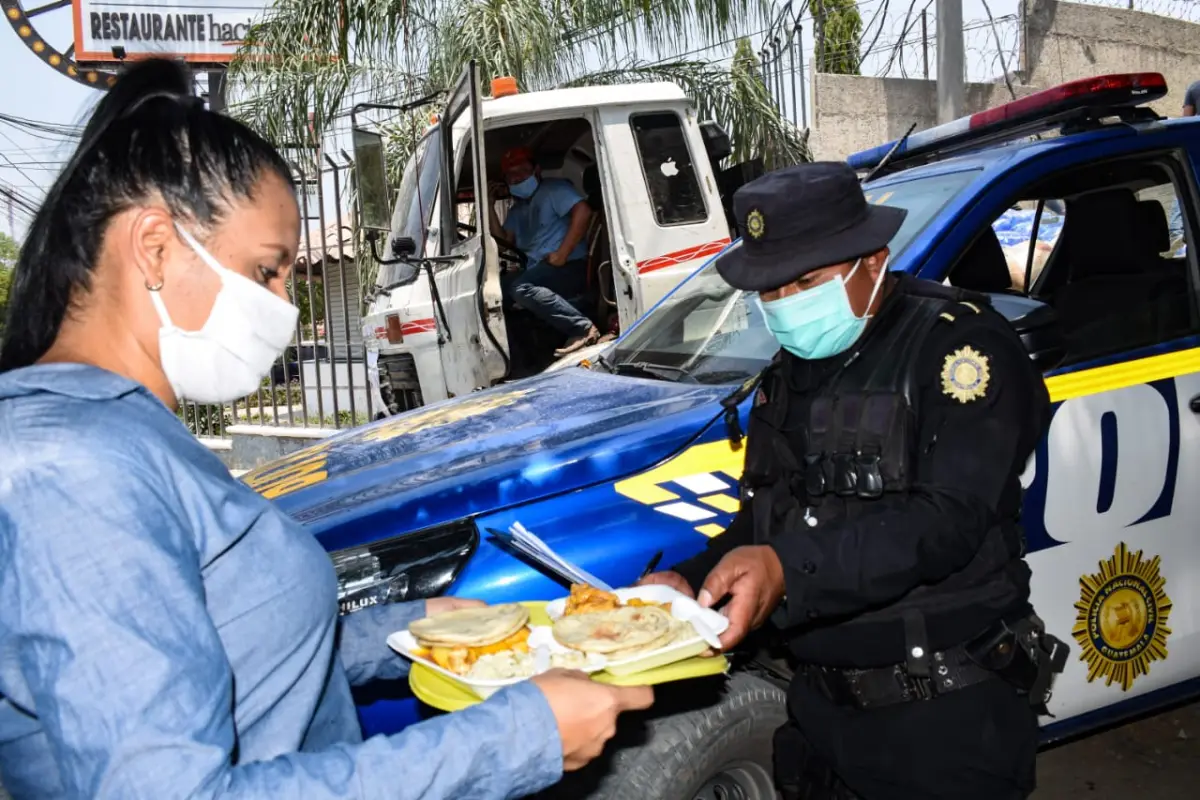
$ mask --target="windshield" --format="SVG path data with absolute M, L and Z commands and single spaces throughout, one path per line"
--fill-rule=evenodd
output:
M 396 238 L 411 238 L 417 244 L 417 254 L 424 256 L 426 237 L 432 207 L 436 198 L 440 166 L 441 137 L 437 133 L 440 129 L 435 127 L 425 135 L 406 164 L 398 192 L 397 203 L 392 222 L 392 235 Z M 382 266 L 379 273 L 379 285 L 386 286 L 414 280 L 418 273 L 416 266 L 404 264 Z
M 952 173 L 918 178 L 883 186 L 874 183 L 868 184 L 863 188 L 868 202 L 906 209 L 908 213 L 899 230 L 889 243 L 892 262 L 896 260 L 912 241 L 928 224 L 941 209 L 971 181 L 976 177 L 978 170 L 966 170 Z
M 764 325 L 756 294 L 734 290 L 719 276 L 714 259 L 680 286 L 618 342 L 609 359 L 618 372 L 707 384 L 741 383 L 765 368 L 780 346 Z M 864 187 L 869 201 L 908 209 L 906 220 L 889 244 L 894 256 L 903 250 L 933 218 L 976 174 L 974 170 L 915 179 L 881 188 Z M 724 252 L 728 253 L 741 246 L 740 241 Z

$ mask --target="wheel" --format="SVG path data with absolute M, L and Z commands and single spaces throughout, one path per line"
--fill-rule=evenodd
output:
M 569 773 L 559 785 L 538 796 L 539 800 L 775 800 L 772 772 L 772 741 L 775 730 L 786 722 L 785 693 L 779 687 L 751 674 L 736 672 L 715 687 L 699 685 L 705 681 L 688 681 L 656 687 L 656 706 L 640 718 L 623 714 L 620 730 L 601 758 L 580 772 Z M 671 713 L 673 707 L 694 709 Z M 712 702 L 698 708 L 707 699 Z

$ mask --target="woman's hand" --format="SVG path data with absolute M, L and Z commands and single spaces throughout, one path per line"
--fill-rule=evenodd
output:
M 649 708 L 653 702 L 653 690 L 648 686 L 620 687 L 605 685 L 592 680 L 584 672 L 553 669 L 531 679 L 544 694 L 556 720 L 562 744 L 564 772 L 579 769 L 600 755 L 606 742 L 616 733 L 617 718 L 621 712 Z
M 432 616 L 462 608 L 481 607 L 487 605 L 482 601 L 473 599 L 445 596 L 430 598 L 426 600 L 426 616 Z

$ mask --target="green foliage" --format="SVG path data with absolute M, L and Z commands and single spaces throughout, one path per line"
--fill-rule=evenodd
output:
M 289 293 L 294 293 L 296 304 L 299 309 L 299 318 L 304 336 L 308 338 L 315 338 L 315 324 L 326 320 L 324 303 L 325 301 L 323 284 L 318 280 L 308 281 L 304 276 L 304 271 L 302 267 L 295 272 L 293 280 L 294 286 L 289 286 Z
M 277 0 L 265 20 L 250 31 L 229 72 L 235 88 L 247 96 L 231 110 L 277 143 L 312 142 L 312 131 L 325 130 L 350 101 L 399 102 L 452 88 L 468 61 L 475 59 L 485 80 L 496 75 L 513 75 L 525 92 L 568 85 L 674 80 L 684 88 L 703 117 L 713 116 L 727 128 L 740 156 L 761 154 L 771 163 L 791 163 L 807 156 L 803 136 L 782 118 L 761 84 L 750 86 L 748 73 L 685 60 L 639 61 L 595 73 L 584 62 L 616 63 L 630 51 L 657 55 L 691 51 L 702 45 L 726 41 L 730 31 L 763 24 L 770 16 L 770 0 L 382 0 Z M 428 121 L 429 108 L 390 123 L 385 130 L 390 176 L 398 184 L 398 173 Z
M 817 26 L 816 71 L 826 73 L 852 75 L 860 75 L 860 43 L 863 25 L 856 0 L 811 0 L 810 9 Z
M 7 313 L 8 299 L 13 276 L 13 269 L 19 256 L 19 247 L 14 240 L 5 234 L 0 233 L 0 338 L 3 335 Z

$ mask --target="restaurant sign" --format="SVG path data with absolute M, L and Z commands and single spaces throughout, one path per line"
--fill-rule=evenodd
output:
M 111 62 L 155 55 L 182 59 L 195 64 L 216 64 L 230 62 L 252 23 L 259 21 L 270 0 L 155 0 L 143 3 L 102 0 L 73 0 L 75 60 L 85 63 Z

